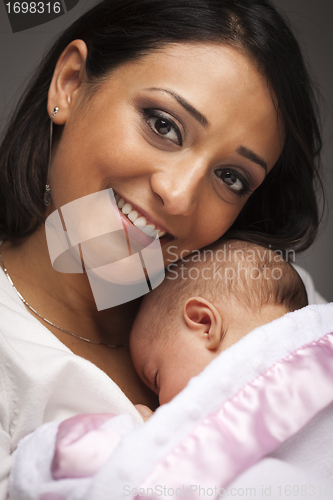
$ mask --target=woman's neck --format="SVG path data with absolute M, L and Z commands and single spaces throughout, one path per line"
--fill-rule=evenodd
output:
M 140 303 L 140 299 L 101 311 L 97 310 L 88 279 L 86 274 L 71 274 L 59 273 L 52 268 L 46 242 L 44 225 L 40 225 L 38 229 L 30 236 L 21 240 L 6 241 L 1 247 L 1 251 L 7 270 L 17 289 L 29 304 L 41 315 L 56 325 L 95 341 L 113 344 L 127 344 L 130 330 Z

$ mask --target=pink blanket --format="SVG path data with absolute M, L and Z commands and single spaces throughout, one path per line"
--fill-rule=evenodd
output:
M 47 424 L 22 440 L 15 454 L 10 484 L 10 493 L 12 499 L 57 500 L 83 499 L 90 500 L 125 498 L 145 498 L 149 499 L 188 496 L 192 498 L 220 498 L 232 494 L 232 490 L 245 493 L 248 487 L 258 497 L 286 498 L 291 495 L 301 498 L 333 498 L 333 427 L 330 423 L 333 413 L 333 304 L 319 306 L 309 306 L 256 329 L 217 358 L 172 401 L 157 410 L 152 418 L 143 425 L 136 423 L 130 415 L 81 415 L 65 421 Z

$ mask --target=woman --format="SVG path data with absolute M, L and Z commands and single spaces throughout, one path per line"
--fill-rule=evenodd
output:
M 6 489 L 5 478 L 10 468 L 9 452 L 16 448 L 18 440 L 45 421 L 68 417 L 79 412 L 110 412 L 117 399 L 117 411 L 136 412 L 130 401 L 156 407 L 155 397 L 142 384 L 134 371 L 126 344 L 139 301 L 97 312 L 86 275 L 57 273 L 51 266 L 45 238 L 44 221 L 47 216 L 69 202 L 108 188 L 113 189 L 125 214 L 144 218 L 146 224 L 158 230 L 165 264 L 212 242 L 226 233 L 278 248 L 303 250 L 313 242 L 319 224 L 314 182 L 318 177 L 316 163 L 321 144 L 309 79 L 296 41 L 280 15 L 266 1 L 153 0 L 103 1 L 85 14 L 64 32 L 47 55 L 21 102 L 4 138 L 0 152 L 1 176 L 0 229 L 2 264 L 17 289 L 1 274 L 1 321 L 4 376 L 1 383 L 1 424 L 3 496 Z M 50 118 L 54 124 L 51 168 L 48 172 Z M 22 297 L 31 307 L 23 306 Z

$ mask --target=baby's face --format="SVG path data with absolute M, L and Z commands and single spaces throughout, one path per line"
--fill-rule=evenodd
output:
M 159 397 L 160 404 L 164 404 L 168 402 L 182 390 L 193 376 L 198 375 L 213 358 L 210 352 L 203 348 L 200 342 L 196 339 L 191 338 L 183 329 L 179 329 L 170 339 L 163 339 L 163 332 L 156 332 L 156 337 L 148 344 L 147 328 L 149 328 L 148 317 L 147 322 L 142 318 L 134 324 L 131 334 L 130 341 L 131 354 L 134 366 L 138 374 L 145 384 L 153 390 Z
M 211 319 L 211 325 L 207 326 L 208 320 L 202 317 L 198 323 L 192 320 L 189 322 L 184 308 L 182 321 L 177 321 L 173 318 L 168 319 L 174 323 L 174 331 L 168 334 L 165 330 L 165 322 L 162 318 L 155 331 L 151 333 L 151 311 L 145 315 L 145 308 L 141 309 L 132 329 L 130 339 L 130 346 L 133 363 L 138 374 L 145 384 L 153 390 L 159 397 L 160 404 L 167 403 L 185 387 L 191 378 L 197 375 L 217 356 L 224 350 L 239 340 L 255 328 L 282 316 L 287 312 L 283 306 L 277 306 L 273 305 L 262 307 L 260 311 L 251 313 L 248 309 L 242 309 L 238 304 L 230 303 L 217 312 L 216 307 L 214 313 L 219 315 L 214 326 L 214 319 Z M 215 335 L 215 340 L 209 339 L 208 335 Z M 194 317 L 199 316 L 194 313 Z

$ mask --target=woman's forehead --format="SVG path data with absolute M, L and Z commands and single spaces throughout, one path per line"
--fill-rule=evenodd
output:
M 157 51 L 152 51 L 136 60 L 125 63 L 111 73 L 111 80 L 121 77 L 125 80 L 135 73 L 135 80 L 131 83 L 136 87 L 151 82 L 156 86 L 169 84 L 186 90 L 189 98 L 195 92 L 197 97 L 198 88 L 202 89 L 199 97 L 203 100 L 203 105 L 213 90 L 219 91 L 230 91 L 230 84 L 237 82 L 237 86 L 232 88 L 234 93 L 239 92 L 245 89 L 253 91 L 257 90 L 260 83 L 267 88 L 265 79 L 250 58 L 235 48 L 228 45 L 208 43 L 180 43 L 176 44 L 170 44 Z

